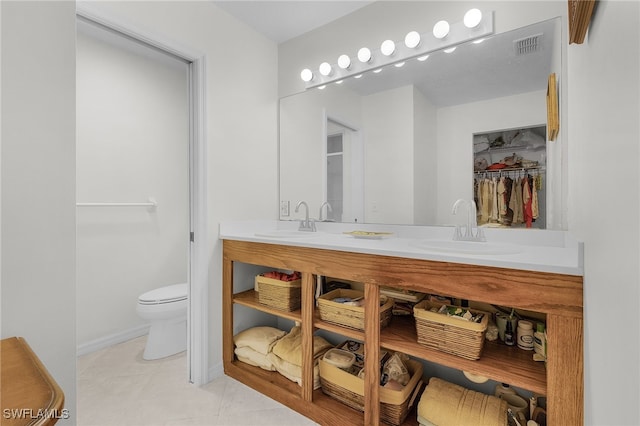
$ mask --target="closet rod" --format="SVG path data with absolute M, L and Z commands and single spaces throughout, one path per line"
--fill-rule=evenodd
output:
M 149 198 L 147 202 L 133 203 L 116 203 L 112 202 L 94 203 L 76 203 L 76 207 L 142 207 L 157 208 L 157 203 L 154 198 Z

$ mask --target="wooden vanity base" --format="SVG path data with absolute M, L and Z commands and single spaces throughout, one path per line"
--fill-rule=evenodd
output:
M 455 263 L 242 241 L 223 240 L 223 360 L 225 373 L 323 425 L 379 425 L 379 369 L 376 361 L 381 346 L 435 363 L 481 375 L 547 396 L 547 416 L 549 425 L 583 425 L 583 278 L 579 276 L 501 268 Z M 526 310 L 546 315 L 548 342 L 548 364 L 533 361 L 531 353 L 486 341 L 481 360 L 472 361 L 424 347 L 418 344 L 412 318 L 394 317 L 390 326 L 380 330 L 377 299 L 382 285 Z M 299 386 L 276 373 L 262 370 L 235 360 L 233 338 L 233 304 L 242 305 L 281 317 L 301 322 L 303 349 L 303 387 Z M 322 329 L 365 342 L 365 352 L 370 355 L 365 359 L 365 412 L 360 413 L 312 388 L 312 334 L 315 329 Z M 235 262 L 298 271 L 302 273 L 302 305 L 300 311 L 284 312 L 260 304 L 253 290 L 233 293 L 233 268 Z M 365 283 L 365 331 L 361 332 L 322 321 L 314 308 L 315 274 Z M 418 425 L 413 412 L 404 424 Z

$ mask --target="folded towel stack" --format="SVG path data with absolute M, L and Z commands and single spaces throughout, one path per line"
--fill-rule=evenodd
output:
M 286 332 L 273 327 L 259 326 L 242 331 L 234 336 L 235 353 L 239 361 L 270 371 L 276 371 L 275 366 L 267 357 L 278 340 L 287 334 Z
M 300 327 L 295 326 L 288 334 L 277 341 L 272 350 L 267 356 L 270 361 L 278 372 L 289 379 L 301 385 L 302 381 L 302 352 L 301 331 Z M 333 347 L 333 345 L 320 336 L 313 336 L 313 343 L 314 367 L 313 371 L 314 381 L 314 389 L 320 388 L 319 371 L 317 361 L 326 351 Z
M 470 390 L 435 377 L 432 377 L 423 393 L 418 406 L 418 421 L 424 425 L 453 426 L 464 425 L 487 426 L 507 426 L 507 403 L 499 398 Z

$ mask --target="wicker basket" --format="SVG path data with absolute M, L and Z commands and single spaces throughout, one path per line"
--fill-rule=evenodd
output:
M 417 338 L 418 343 L 427 347 L 473 360 L 479 359 L 484 345 L 485 337 L 490 314 L 485 312 L 471 309 L 472 314 L 483 313 L 485 317 L 478 323 L 471 322 L 430 311 L 433 307 L 438 308 L 443 305 L 424 300 L 414 307 L 414 315 L 416 324 Z
M 365 296 L 363 292 L 355 290 L 343 289 L 337 289 L 320 296 L 317 301 L 321 319 L 330 322 L 359 330 L 364 330 L 364 307 L 346 305 L 341 303 L 333 302 L 333 299 L 340 297 L 356 298 Z M 385 296 L 381 296 L 381 302 L 383 303 L 380 307 L 380 328 L 387 326 L 391 320 L 394 300 Z
M 399 425 L 403 423 L 412 407 L 421 389 L 423 369 L 422 364 L 413 360 L 408 360 L 407 367 L 411 374 L 411 378 L 407 385 L 401 390 L 391 390 L 383 387 L 379 389 L 380 405 L 380 420 L 393 425 Z M 319 372 L 322 392 L 359 411 L 364 411 L 364 380 L 358 377 L 319 359 Z
M 265 277 L 258 274 L 255 278 L 258 291 L 258 297 L 259 303 L 281 310 L 288 311 L 294 311 L 300 309 L 301 305 L 301 279 L 290 281 L 283 281 Z

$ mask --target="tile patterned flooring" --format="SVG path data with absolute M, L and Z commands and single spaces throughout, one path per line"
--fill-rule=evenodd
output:
M 160 360 L 146 362 L 142 358 L 146 337 L 141 337 L 78 358 L 77 421 L 78 426 L 143 426 L 188 425 L 206 426 L 211 425 L 260 425 L 299 426 L 316 425 L 312 421 L 231 378 L 224 376 L 200 387 L 189 384 L 186 378 L 186 352 Z

